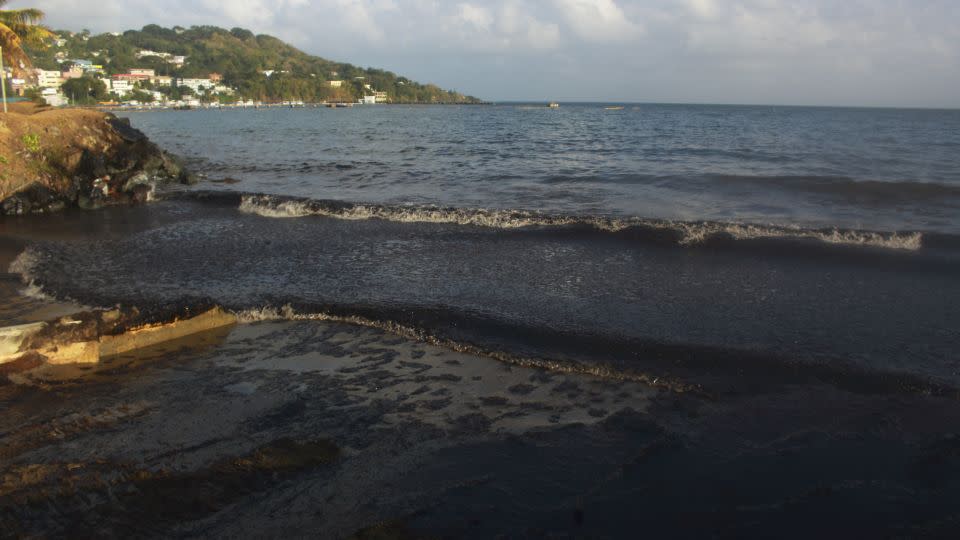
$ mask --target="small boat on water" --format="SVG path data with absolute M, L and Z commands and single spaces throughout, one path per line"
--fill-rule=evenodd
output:
M 604 108 L 606 109 L 604 110 L 622 110 L 625 108 L 622 106 L 609 106 Z
M 548 108 L 558 108 L 560 107 L 559 103 L 555 102 L 551 102 L 548 104 Z

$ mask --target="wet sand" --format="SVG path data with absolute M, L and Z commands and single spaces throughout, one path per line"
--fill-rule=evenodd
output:
M 714 401 L 629 382 L 527 369 L 402 339 L 382 331 L 334 322 L 258 322 L 197 336 L 93 366 L 47 367 L 16 375 L 0 387 L 0 522 L 6 535 L 284 537 L 496 537 L 620 537 L 643 533 L 678 537 L 809 536 L 945 536 L 960 523 L 953 502 L 960 493 L 960 440 L 942 428 L 960 425 L 960 407 L 952 400 L 904 395 L 857 395 L 824 386 Z

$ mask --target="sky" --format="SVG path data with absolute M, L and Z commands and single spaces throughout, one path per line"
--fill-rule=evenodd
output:
M 493 101 L 524 100 L 937 107 L 960 108 L 960 0 L 261 0 L 14 0 L 8 7 L 38 7 L 47 12 L 47 24 L 53 28 L 102 32 L 136 29 L 151 23 L 165 26 L 210 24 L 229 28 L 238 26 L 279 37 L 309 53 L 340 61 L 379 68 Z

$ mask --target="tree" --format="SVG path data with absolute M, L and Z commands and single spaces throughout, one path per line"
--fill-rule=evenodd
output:
M 100 80 L 89 77 L 80 77 L 67 80 L 61 87 L 63 94 L 71 98 L 75 104 L 90 104 L 105 100 L 108 96 L 105 84 Z
M 150 103 L 154 101 L 154 97 L 152 94 L 142 90 L 136 89 L 129 94 L 128 94 L 127 98 L 132 101 L 136 101 L 142 103 Z
M 3 49 L 3 57 L 4 63 L 12 68 L 15 74 L 21 73 L 25 69 L 32 65 L 30 59 L 24 50 L 24 46 L 44 47 L 47 40 L 53 37 L 53 32 L 38 24 L 46 15 L 38 9 L 27 9 L 5 10 L 0 9 L 0 45 Z M 9 0 L 0 0 L 0 8 L 9 3 Z

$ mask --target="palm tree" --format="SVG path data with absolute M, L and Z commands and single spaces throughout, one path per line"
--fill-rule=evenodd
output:
M 46 41 L 55 35 L 50 30 L 38 24 L 46 15 L 39 9 L 24 9 L 6 10 L 0 9 L 0 47 L 2 47 L 4 65 L 10 66 L 16 74 L 31 66 L 30 59 L 22 47 L 27 46 L 42 47 L 46 45 Z M 0 8 L 8 4 L 10 0 L 0 0 Z

